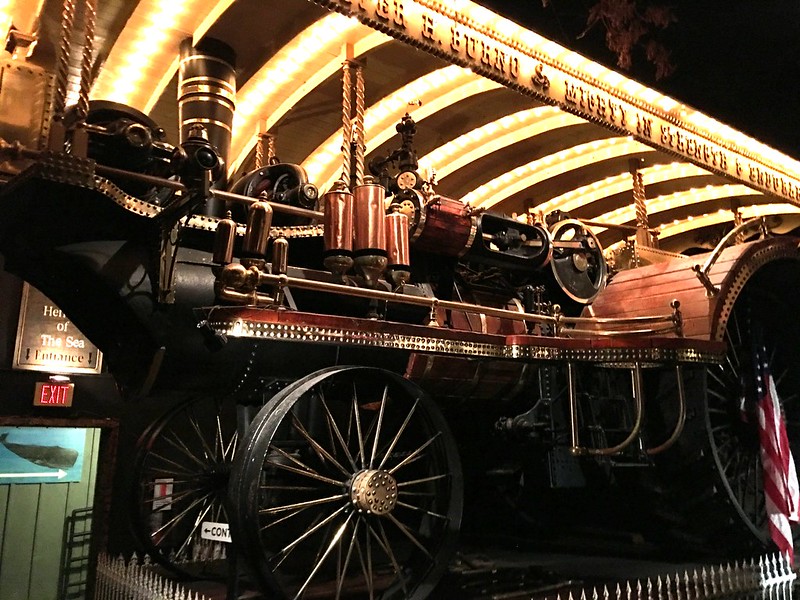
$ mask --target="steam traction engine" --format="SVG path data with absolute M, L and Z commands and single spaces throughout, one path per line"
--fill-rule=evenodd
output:
M 230 523 L 236 551 L 246 556 L 262 587 L 279 597 L 342 596 L 355 592 L 382 598 L 426 598 L 454 553 L 465 501 L 490 483 L 522 516 L 541 521 L 544 490 L 552 486 L 605 485 L 619 464 L 637 465 L 625 482 L 650 501 L 641 507 L 666 517 L 667 533 L 736 550 L 766 542 L 754 404 L 753 349 L 766 348 L 794 439 L 797 323 L 789 307 L 800 276 L 800 253 L 795 239 L 765 237 L 749 243 L 721 247 L 695 270 L 693 260 L 678 259 L 609 276 L 597 238 L 577 220 L 527 224 L 438 195 L 417 171 L 411 119 L 400 122 L 401 147 L 370 165 L 373 177 L 346 179 L 320 196 L 299 165 L 268 162 L 226 186 L 221 142 L 202 126 L 187 126 L 177 148 L 162 142 L 157 124 L 129 107 L 96 101 L 82 115 L 58 114 L 46 151 L 5 144 L 5 154 L 25 168 L 2 189 L 0 241 L 6 268 L 44 291 L 99 348 L 117 381 L 132 398 L 181 398 L 143 434 L 135 466 L 137 484 L 130 508 L 143 545 L 159 562 L 180 570 L 199 542 L 202 522 Z M 167 508 L 154 506 L 153 486 L 166 481 L 173 487 Z

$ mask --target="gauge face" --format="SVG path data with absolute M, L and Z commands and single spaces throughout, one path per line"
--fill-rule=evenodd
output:
M 402 190 L 414 188 L 417 185 L 418 177 L 416 173 L 412 171 L 404 171 L 397 175 L 396 181 L 397 187 Z

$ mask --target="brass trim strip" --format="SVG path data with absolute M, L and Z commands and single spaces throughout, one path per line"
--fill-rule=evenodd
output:
M 223 122 L 217 120 L 204 118 L 194 118 L 188 119 L 182 121 L 181 125 L 194 124 L 194 123 L 209 124 L 218 126 L 232 133 L 232 128 L 227 124 Z
M 498 344 L 445 339 L 429 336 L 367 331 L 309 325 L 259 322 L 254 320 L 237 318 L 232 320 L 218 320 L 211 322 L 211 327 L 216 331 L 230 337 L 298 342 L 324 343 L 377 348 L 395 349 L 473 358 L 494 358 L 531 361 L 570 361 L 607 363 L 611 367 L 628 367 L 632 363 L 661 363 L 670 362 L 693 363 L 719 363 L 723 357 L 718 353 L 699 351 L 693 348 L 670 349 L 658 348 L 564 348 L 536 345 Z

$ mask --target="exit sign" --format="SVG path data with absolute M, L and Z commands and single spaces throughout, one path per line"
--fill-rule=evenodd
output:
M 61 382 L 37 382 L 33 404 L 35 406 L 47 406 L 68 407 L 72 406 L 74 384 Z

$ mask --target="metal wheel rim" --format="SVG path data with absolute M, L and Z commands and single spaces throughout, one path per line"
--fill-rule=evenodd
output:
M 235 512 L 232 524 L 235 544 L 244 550 L 263 587 L 277 598 L 312 598 L 326 584 L 328 597 L 345 597 L 422 599 L 428 596 L 444 572 L 455 545 L 461 517 L 463 484 L 456 446 L 443 417 L 431 400 L 416 386 L 389 371 L 363 367 L 335 367 L 312 374 L 277 393 L 254 419 L 234 466 L 231 481 L 231 504 Z M 397 474 L 397 508 L 387 515 L 370 514 L 357 508 L 352 497 L 354 475 L 370 467 Z M 319 411 L 314 419 L 308 420 L 304 411 L 313 405 Z M 353 393 L 333 396 L 350 385 Z M 378 399 L 364 393 L 381 389 Z M 309 438 L 321 445 L 322 451 L 314 448 Z

